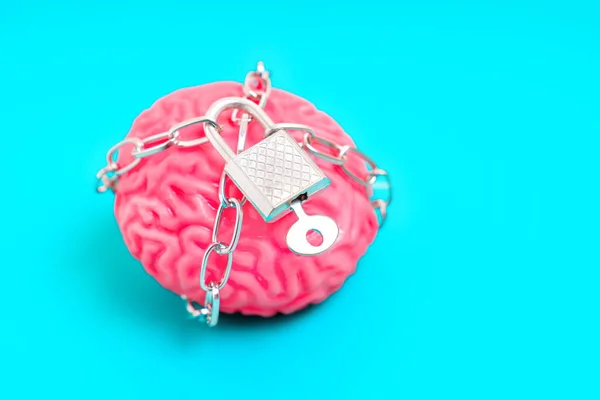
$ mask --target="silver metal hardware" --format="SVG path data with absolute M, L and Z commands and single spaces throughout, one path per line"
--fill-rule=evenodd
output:
M 109 189 L 113 189 L 116 183 L 117 177 L 114 173 L 118 166 L 114 163 L 112 163 L 102 168 L 96 173 L 96 177 L 100 184 L 96 189 L 98 193 L 103 193 Z
M 189 300 L 186 296 L 182 296 L 182 300 L 186 301 L 186 309 L 191 317 L 203 319 L 209 327 L 213 327 L 217 325 L 220 311 L 220 291 L 217 286 L 211 285 L 206 293 L 203 307 L 197 308 L 192 301 Z
M 184 295 L 180 297 L 185 301 L 186 301 L 186 309 L 190 316 L 196 318 L 202 318 L 206 319 L 207 315 L 211 312 L 210 311 L 207 307 L 196 307 L 193 301 L 190 300 Z
M 204 254 L 200 271 L 200 285 L 202 289 L 206 291 L 205 306 L 196 312 L 206 314 L 206 322 L 211 327 L 217 324 L 219 312 L 219 292 L 227 283 L 231 270 L 233 258 L 233 254 L 239 242 L 243 218 L 243 211 L 242 207 L 246 201 L 245 197 L 240 201 L 232 197 L 227 199 L 225 192 L 226 176 L 225 170 L 221 177 L 218 191 L 220 200 L 213 227 L 211 242 Z M 227 264 L 221 281 L 217 284 L 213 282 L 206 284 L 206 275 L 210 253 L 215 252 L 219 255 L 227 255 Z M 223 217 L 223 213 L 226 208 L 234 208 L 236 214 L 232 237 L 228 245 L 222 242 L 218 238 L 219 230 Z M 244 118 L 240 126 L 238 137 L 237 152 L 244 151 L 247 129 L 249 118 Z M 188 310 L 193 306 L 188 301 Z M 211 124 L 215 130 L 217 126 Z
M 256 70 L 248 73 L 244 81 L 243 92 L 246 98 L 227 98 L 215 101 L 205 116 L 189 119 L 176 124 L 167 131 L 141 139 L 133 137 L 125 139 L 113 146 L 106 154 L 106 165 L 97 172 L 96 176 L 100 183 L 96 191 L 116 190 L 118 177 L 134 169 L 142 159 L 172 147 L 187 148 L 198 146 L 210 141 L 227 162 L 220 180 L 218 194 L 220 202 L 213 228 L 212 239 L 203 256 L 200 271 L 200 286 L 206 293 L 204 306 L 196 307 L 192 301 L 182 296 L 187 303 L 187 309 L 191 316 L 201 318 L 211 327 L 217 325 L 220 308 L 220 292 L 227 283 L 231 272 L 234 252 L 239 242 L 243 218 L 243 206 L 248 198 L 267 222 L 271 221 L 292 209 L 298 218 L 287 233 L 286 242 L 292 251 L 300 255 L 313 255 L 321 253 L 333 245 L 339 235 L 337 224 L 329 217 L 306 214 L 301 203 L 313 194 L 329 185 L 329 180 L 303 149 L 314 156 L 339 166 L 351 179 L 366 187 L 369 196 L 375 186 L 379 187 L 381 181 L 386 194 L 381 198 L 372 200 L 373 208 L 381 213 L 381 225 L 387 216 L 387 207 L 391 201 L 391 185 L 387 172 L 379 168 L 373 160 L 354 146 L 343 146 L 317 135 L 309 126 L 289 123 L 274 123 L 263 110 L 271 91 L 271 79 L 263 64 L 259 62 Z M 232 121 L 240 126 L 235 154 L 220 136 L 221 128 L 216 121 L 222 111 L 233 108 Z M 206 282 L 206 276 L 211 253 L 228 257 L 220 282 Z M 233 208 L 236 212 L 233 232 L 229 244 L 220 241 L 218 236 L 225 208 Z M 248 124 L 255 119 L 265 128 L 264 140 L 244 151 Z M 371 167 L 363 178 L 350 170 L 346 165 L 349 153 L 353 153 Z M 200 123 L 204 125 L 205 136 L 189 140 L 180 140 L 180 129 Z M 117 165 L 116 155 L 127 144 L 132 145 L 133 160 L 124 166 Z M 229 175 L 245 196 L 240 200 L 226 196 L 225 187 Z M 323 239 L 321 244 L 313 246 L 306 237 L 310 231 L 317 231 Z M 288 131 L 304 131 L 302 141 L 296 142 Z M 237 116 L 239 112 L 243 113 L 241 118 Z M 378 181 L 379 176 L 386 178 Z
M 324 160 L 335 164 L 341 166 L 345 163 L 347 158 L 340 156 L 343 149 L 343 147 L 333 142 L 323 138 L 313 135 L 312 137 L 307 133 L 304 137 L 304 146 L 308 152 Z M 337 151 L 337 155 L 331 155 L 321 151 L 314 147 L 314 143 L 318 143 L 332 150 Z
M 252 71 L 248 72 L 244 81 L 243 90 L 245 97 L 259 105 L 259 107 L 264 109 L 272 88 L 270 77 L 270 73 L 266 70 L 262 61 L 259 60 L 256 71 Z M 231 118 L 234 123 L 239 124 L 246 119 L 249 123 L 252 119 L 252 116 L 244 115 L 240 118 L 237 116 L 240 109 L 234 109 Z M 261 90 L 258 89 L 259 86 L 264 88 Z
M 385 196 L 381 199 L 372 200 L 372 204 L 375 210 L 379 210 L 381 217 L 380 223 L 380 227 L 382 226 L 386 218 L 387 214 L 387 208 L 392 200 L 391 182 L 388 173 L 384 170 L 376 168 L 370 171 L 369 171 L 368 175 L 374 177 L 374 181 L 372 185 L 372 189 L 384 190 Z M 377 182 L 377 177 L 385 177 L 381 184 Z
M 101 169 L 97 172 L 96 177 L 102 184 L 96 188 L 97 192 L 102 193 L 110 189 L 114 189 L 116 185 L 118 176 L 126 173 L 138 165 L 141 160 L 136 158 L 135 158 L 127 165 L 119 168 L 116 163 L 115 156 L 120 150 L 124 146 L 127 144 L 131 144 L 135 147 L 133 151 L 142 151 L 143 143 L 140 139 L 132 137 L 133 138 L 127 138 L 119 142 L 109 149 L 106 155 L 106 166 Z
M 127 138 L 119 142 L 111 148 L 109 150 L 106 155 L 107 164 L 97 172 L 96 177 L 101 183 L 96 189 L 99 193 L 106 192 L 108 189 L 115 190 L 118 182 L 118 177 L 128 172 L 137 166 L 141 161 L 141 159 L 158 153 L 167 149 L 173 145 L 182 148 L 188 148 L 201 145 L 209 141 L 206 137 L 190 140 L 179 140 L 179 130 L 188 126 L 201 123 L 212 126 L 217 132 L 221 132 L 221 127 L 215 121 L 205 117 L 199 117 L 186 120 L 176 124 L 167 132 L 156 134 L 142 139 L 133 137 Z M 134 148 L 130 151 L 134 158 L 130 163 L 123 167 L 119 167 L 116 162 L 115 156 L 125 144 L 132 144 Z M 154 143 L 158 143 L 151 146 L 148 146 Z
M 248 125 L 250 121 L 249 115 L 245 113 L 244 113 L 240 122 L 240 128 L 238 138 L 236 155 L 240 153 L 244 150 L 245 146 L 248 127 Z
M 222 217 L 223 212 L 226 207 L 221 202 L 219 205 L 213 228 L 212 239 L 212 243 L 219 243 L 221 246 L 216 247 L 216 252 L 219 254 L 229 254 L 233 252 L 237 246 L 240 238 L 243 215 L 242 206 L 238 200 L 233 198 L 228 199 L 229 207 L 233 207 L 236 211 L 236 215 L 233 234 L 232 232 L 232 238 L 229 245 L 225 245 L 217 238 Z
M 363 152 L 352 146 L 343 146 L 338 157 L 343 158 L 347 158 L 347 153 L 355 153 L 373 169 L 373 170 L 378 168 L 374 161 Z M 366 186 L 371 186 L 375 182 L 376 176 L 372 175 L 369 172 L 367 175 L 367 179 L 363 179 L 359 177 L 353 173 L 348 169 L 344 162 L 341 166 L 344 172 L 355 181 L 360 184 Z
M 227 175 L 225 171 L 223 171 L 220 180 L 219 185 L 219 189 L 218 193 L 220 202 L 223 206 L 226 206 L 231 198 L 228 199 L 225 190 L 228 175 Z M 244 195 L 241 200 L 239 200 L 240 204 L 243 206 L 247 203 L 247 199 Z
M 269 116 L 257 105 L 250 100 L 238 97 L 226 97 L 218 100 L 211 105 L 207 111 L 207 117 L 215 121 L 222 112 L 228 109 L 240 109 L 250 115 L 260 123 L 264 128 L 269 128 L 275 124 Z M 207 138 L 226 161 L 234 158 L 235 154 L 229 146 L 222 140 L 218 139 L 219 132 L 210 125 L 205 125 L 205 133 Z
M 263 62 L 259 62 L 256 71 L 251 71 L 246 75 L 243 88 L 244 93 L 247 97 L 258 101 L 259 108 L 264 108 L 267 100 L 271 92 L 272 86 L 271 87 L 270 73 L 266 71 Z M 253 89 L 253 87 L 258 86 L 254 81 L 261 82 L 261 86 L 265 86 L 263 90 Z
M 199 118 L 194 118 L 183 121 L 171 127 L 170 132 L 174 132 L 189 126 L 200 123 L 208 124 L 218 131 L 220 133 L 222 129 L 216 122 L 217 121 L 206 117 L 197 117 Z M 179 147 L 184 148 L 188 148 L 202 145 L 209 141 L 205 136 L 200 138 L 191 140 L 182 140 L 176 139 L 175 144 Z
M 305 134 L 304 137 L 303 146 L 310 154 L 341 167 L 345 174 L 351 178 L 356 182 L 367 187 L 367 194 L 371 196 L 378 177 L 385 176 L 385 185 L 384 189 L 386 193 L 383 199 L 376 199 L 371 202 L 374 210 L 379 210 L 381 215 L 380 226 L 383 224 L 387 215 L 387 207 L 391 201 L 391 183 L 388 175 L 386 171 L 379 168 L 375 162 L 363 152 L 352 146 L 342 146 L 320 136 Z M 360 177 L 348 169 L 346 165 L 349 153 L 354 153 L 366 163 L 370 168 L 365 177 Z M 315 147 L 317 143 L 328 149 L 328 153 L 322 151 Z
M 205 298 L 205 306 L 209 312 L 206 318 L 206 322 L 209 327 L 213 327 L 217 325 L 219 316 L 220 308 L 220 289 L 214 286 L 211 286 L 209 291 L 207 291 Z
M 208 247 L 203 256 L 202 261 L 200 272 L 200 285 L 203 290 L 208 291 L 208 286 L 211 285 L 206 283 L 206 275 L 208 264 L 210 254 L 214 252 L 215 254 L 220 255 L 227 255 L 227 264 L 221 280 L 217 285 L 218 288 L 221 289 L 225 286 L 230 275 L 233 258 L 232 252 L 226 252 L 226 246 L 218 242 L 212 242 Z
M 142 150 L 133 149 L 132 154 L 136 159 L 143 158 L 152 155 L 156 154 L 166 149 L 170 146 L 176 143 L 179 132 L 177 131 L 170 131 L 161 133 L 142 139 Z M 155 142 L 159 142 L 159 144 L 149 147 L 146 145 Z
M 112 164 L 116 163 L 115 156 L 122 147 L 127 144 L 134 144 L 134 151 L 139 151 L 143 147 L 143 143 L 140 139 L 131 137 L 133 138 L 127 138 L 123 140 L 114 146 L 108 151 L 106 158 L 108 167 Z M 119 176 L 129 171 L 138 165 L 140 161 L 139 159 L 134 159 L 127 165 L 121 168 L 117 168 L 114 172 L 115 176 Z
M 234 154 L 223 138 L 210 126 L 206 126 L 206 136 L 226 161 L 225 171 L 267 222 L 272 221 L 289 209 L 292 201 L 302 195 L 309 197 L 313 194 L 329 185 L 329 180 L 308 155 L 286 131 L 281 129 L 256 144 L 238 155 Z M 265 128 L 265 132 L 269 132 L 275 125 L 265 112 L 251 101 L 241 98 L 224 98 L 215 102 L 207 111 L 208 118 L 215 120 L 221 112 L 230 108 L 242 109 L 251 115 Z
M 291 207 L 298 217 L 298 221 L 293 224 L 286 236 L 286 242 L 288 246 L 294 253 L 305 256 L 310 256 L 319 254 L 330 248 L 334 244 L 338 237 L 339 233 L 339 229 L 334 220 L 328 217 L 319 215 L 307 215 L 302 206 L 301 200 L 297 199 L 291 203 Z M 307 239 L 307 234 L 311 231 L 315 231 L 321 235 L 322 239 L 322 243 L 316 246 L 312 245 Z
M 242 120 L 240 126 L 238 137 L 237 146 L 237 150 L 236 155 L 243 151 L 245 147 L 248 125 L 251 120 L 248 114 L 243 114 Z M 220 202 L 223 207 L 227 207 L 228 204 L 230 204 L 226 195 L 225 190 L 227 174 L 223 171 L 220 179 L 219 186 L 219 196 Z M 247 200 L 245 196 L 243 196 L 240 202 L 243 207 Z
M 381 214 L 382 222 L 384 221 L 387 215 L 387 207 L 389 203 L 389 201 L 385 201 L 381 199 L 377 199 L 371 202 L 374 209 L 379 209 Z

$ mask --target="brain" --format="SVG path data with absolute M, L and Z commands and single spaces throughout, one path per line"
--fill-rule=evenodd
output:
M 321 302 L 337 290 L 356 269 L 357 263 L 375 237 L 379 225 L 365 188 L 348 177 L 340 167 L 319 159 L 314 159 L 331 181 L 331 185 L 313 196 L 303 205 L 306 213 L 325 215 L 334 219 L 341 230 L 336 244 L 324 253 L 311 257 L 296 255 L 286 247 L 285 236 L 290 227 L 297 219 L 292 212 L 275 222 L 267 224 L 248 201 L 243 208 L 244 214 L 240 242 L 234 254 L 230 279 L 221 292 L 221 312 L 270 316 L 279 313 L 292 313 L 309 305 Z M 185 149 L 173 146 L 162 152 L 143 159 L 137 167 L 120 177 L 115 199 L 115 215 L 126 245 L 131 253 L 164 288 L 202 304 L 206 293 L 200 288 L 199 277 L 202 257 L 211 240 L 213 225 L 219 203 L 218 194 L 219 181 L 225 162 L 209 142 L 203 145 Z M 134 121 L 128 137 L 144 138 L 167 131 L 171 126 L 186 119 L 203 115 L 212 103 L 222 97 L 243 96 L 242 85 L 232 82 L 222 82 L 179 90 L 160 99 Z M 265 109 L 275 123 L 288 122 L 310 125 L 319 136 L 337 143 L 352 145 L 352 140 L 333 119 L 305 100 L 282 90 L 273 89 Z M 225 111 L 217 121 L 223 126 L 222 136 L 234 149 L 239 128 L 231 122 L 231 111 Z M 219 281 L 225 266 L 226 256 L 211 254 L 206 281 Z M 235 212 L 228 208 L 221 224 L 219 240 L 228 241 L 233 230 Z M 248 130 L 247 147 L 261 140 L 265 130 L 256 122 L 251 122 Z M 180 130 L 180 140 L 186 140 L 204 137 L 203 127 L 198 124 Z M 366 167 L 358 160 L 349 159 L 348 166 L 354 172 L 366 173 Z M 133 159 L 129 151 L 122 151 L 117 164 L 124 165 Z M 235 188 L 228 187 L 228 194 L 241 198 Z M 290 131 L 299 142 L 303 133 Z

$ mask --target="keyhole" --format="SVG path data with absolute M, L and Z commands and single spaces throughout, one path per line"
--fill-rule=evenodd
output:
M 315 229 L 311 229 L 307 231 L 306 236 L 307 241 L 311 244 L 311 245 L 316 247 L 321 245 L 323 242 L 323 237 L 321 233 L 317 230 Z

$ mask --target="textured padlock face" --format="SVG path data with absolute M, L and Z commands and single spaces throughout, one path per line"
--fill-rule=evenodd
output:
M 299 147 L 297 141 L 285 131 L 280 130 L 262 140 L 258 144 L 243 152 L 232 161 L 226 165 L 226 171 L 242 192 L 246 194 L 264 218 L 268 221 L 275 219 L 280 211 L 289 205 L 294 199 L 303 194 L 310 195 L 325 187 L 328 183 L 328 179 L 324 174 L 314 163 L 310 155 Z M 256 193 L 256 198 L 252 197 L 251 193 Z
M 341 287 L 344 282 L 356 269 L 357 263 L 375 237 L 379 224 L 364 187 L 350 179 L 339 167 L 317 158 L 317 164 L 331 181 L 331 185 L 313 196 L 303 205 L 306 213 L 325 215 L 334 218 L 340 229 L 340 236 L 334 246 L 322 254 L 310 257 L 296 255 L 287 248 L 285 240 L 287 231 L 297 219 L 292 212 L 273 223 L 266 223 L 250 203 L 246 202 L 240 242 L 234 254 L 231 277 L 222 292 L 221 311 L 270 316 L 279 313 L 291 313 L 312 304 L 321 302 Z M 142 160 L 137 167 L 120 178 L 115 201 L 115 215 L 125 242 L 132 255 L 141 261 L 146 271 L 164 287 L 180 295 L 185 295 L 202 305 L 205 295 L 198 282 L 202 257 L 211 240 L 212 230 L 218 204 L 218 183 L 225 163 L 210 142 L 198 147 L 184 149 L 173 147 Z M 143 138 L 166 131 L 175 123 L 204 114 L 210 105 L 220 97 L 243 96 L 242 85 L 232 82 L 221 82 L 179 90 L 160 99 L 135 120 L 127 137 Z M 281 90 L 273 89 L 265 110 L 275 123 L 288 122 L 309 125 L 322 137 L 340 144 L 353 144 L 352 140 L 333 119 L 302 98 Z M 230 122 L 231 110 L 221 114 L 218 122 L 224 127 L 222 135 L 234 150 L 239 128 Z M 212 253 L 206 281 L 219 280 L 227 258 Z M 219 234 L 219 239 L 228 243 L 231 237 L 235 214 L 227 209 Z M 265 131 L 256 121 L 249 125 L 246 148 L 260 141 Z M 187 140 L 205 136 L 202 127 L 197 125 L 181 130 L 180 139 Z M 351 171 L 366 173 L 366 167 L 358 160 L 350 159 L 348 164 Z M 121 166 L 130 161 L 132 156 L 124 150 L 118 161 Z M 292 135 L 301 142 L 302 133 L 291 131 Z M 240 195 L 229 187 L 228 192 Z

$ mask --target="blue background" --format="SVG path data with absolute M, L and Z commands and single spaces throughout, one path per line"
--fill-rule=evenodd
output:
M 3 145 L 0 151 L 2 219 L 0 389 L 1 399 L 316 398 L 479 399 L 599 399 L 599 251 L 600 7 L 598 2 L 505 1 L 391 2 L 151 2 L 2 2 L 0 9 L 0 109 Z M 180 300 L 156 284 L 127 252 L 112 215 L 112 195 L 95 195 L 93 175 L 103 164 L 105 150 L 125 135 L 133 119 L 156 99 L 178 88 L 221 80 L 239 80 L 262 59 L 273 73 L 274 86 L 300 94 L 336 118 L 366 152 L 391 172 L 395 186 L 389 221 L 344 288 L 324 303 L 293 316 L 269 319 L 226 317 L 212 330 L 187 319 Z

